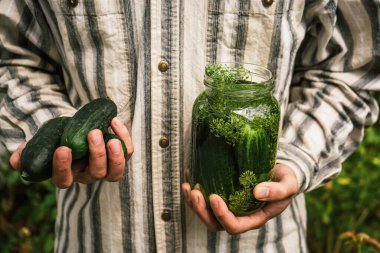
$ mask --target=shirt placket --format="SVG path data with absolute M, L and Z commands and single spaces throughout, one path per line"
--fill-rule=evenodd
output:
M 151 42 L 151 50 L 152 54 L 151 63 L 152 77 L 151 75 L 152 123 L 152 162 L 153 204 L 156 239 L 156 248 L 158 252 L 174 252 L 179 246 L 181 230 L 179 230 L 180 212 L 179 169 L 180 159 L 179 155 L 180 109 L 180 81 L 179 66 L 180 62 L 179 51 L 179 7 L 177 1 L 152 1 L 151 8 Z

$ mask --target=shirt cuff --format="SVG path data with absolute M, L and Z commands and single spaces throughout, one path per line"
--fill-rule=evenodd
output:
M 312 171 L 315 166 L 315 162 L 310 157 L 297 147 L 293 144 L 285 143 L 280 141 L 277 152 L 277 160 L 276 162 L 280 164 L 284 164 L 290 167 L 294 172 L 297 178 L 299 192 L 305 192 L 309 187 L 312 176 Z

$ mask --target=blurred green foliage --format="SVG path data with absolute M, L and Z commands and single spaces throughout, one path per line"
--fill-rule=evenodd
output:
M 310 253 L 369 253 L 380 252 L 380 147 L 380 120 L 376 125 L 366 130 L 366 135 L 362 144 L 354 154 L 344 163 L 342 172 L 337 179 L 306 195 L 308 214 L 308 240 Z M 54 223 L 56 214 L 55 197 L 55 188 L 50 181 L 32 184 L 21 180 L 18 172 L 9 168 L 8 160 L 9 154 L 0 146 L 0 253 L 31 253 L 52 252 L 54 245 Z M 380 94 L 376 98 L 380 103 Z
M 366 130 L 366 134 L 363 142 L 358 149 L 343 165 L 342 171 L 338 177 L 324 186 L 307 194 L 306 196 L 308 212 L 308 231 L 309 245 L 311 253 L 345 253 L 358 252 L 369 253 L 380 252 L 380 151 L 380 119 L 376 124 Z M 377 99 L 380 103 L 380 95 L 378 94 Z
M 54 224 L 56 213 L 56 196 L 55 188 L 49 180 L 42 183 L 32 184 L 21 180 L 18 172 L 9 168 L 8 160 L 9 154 L 0 146 L 0 190 L 1 194 L 0 203 L 0 253 L 30 253 L 53 252 L 54 244 Z

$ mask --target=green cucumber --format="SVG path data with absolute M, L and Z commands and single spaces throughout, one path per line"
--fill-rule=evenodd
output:
M 58 117 L 49 120 L 42 125 L 38 130 L 36 134 L 27 143 L 25 147 L 22 152 L 20 159 L 20 170 L 21 176 L 24 180 L 32 182 L 39 182 L 47 179 L 51 177 L 52 173 L 52 162 L 54 153 L 56 149 L 59 145 L 61 136 L 64 130 L 64 128 L 70 120 L 70 117 Z
M 61 142 L 59 143 L 63 146 L 66 146 L 72 149 L 72 155 L 74 160 L 82 158 L 86 156 L 88 152 L 88 147 L 87 136 L 90 131 L 96 129 L 100 129 L 104 133 L 106 133 L 110 124 L 112 120 L 117 114 L 117 107 L 115 103 L 110 99 L 106 98 L 100 98 L 93 100 L 84 106 L 76 112 L 68 123 L 61 137 Z
M 192 181 L 197 184 L 193 186 L 199 189 L 203 194 L 207 203 L 209 202 L 208 196 L 212 194 L 217 194 L 227 201 L 230 194 L 234 192 L 238 184 L 237 180 L 237 172 L 235 163 L 232 156 L 230 155 L 233 151 L 232 146 L 226 143 L 223 137 L 217 137 L 211 134 L 209 134 L 197 148 L 197 151 L 192 155 L 196 156 L 196 164 L 193 164 L 192 177 Z
M 241 137 L 237 143 L 235 147 L 236 156 L 239 170 L 239 175 L 248 169 L 258 175 L 263 174 L 267 174 L 272 168 L 271 163 L 271 159 L 270 155 L 272 146 L 268 144 L 271 140 L 269 139 L 268 134 L 265 129 L 261 128 L 254 129 L 249 125 L 245 125 L 241 131 Z

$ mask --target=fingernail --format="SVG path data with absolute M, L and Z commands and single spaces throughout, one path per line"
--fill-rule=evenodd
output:
M 59 151 L 61 152 L 57 152 L 57 157 L 59 161 L 66 161 L 68 159 L 69 155 L 68 151 L 64 150 Z
M 257 191 L 256 198 L 261 199 L 267 198 L 269 195 L 269 188 L 267 187 L 260 187 Z
M 111 141 L 110 144 L 110 149 L 113 154 L 117 155 L 119 154 L 121 150 L 120 146 L 119 141 L 115 140 L 116 141 Z
M 101 139 L 100 134 L 96 132 L 97 133 L 92 133 L 91 140 L 93 144 L 98 145 L 101 143 Z
M 211 196 L 210 196 L 209 200 L 210 198 L 210 206 L 214 209 L 219 207 L 219 201 L 215 198 Z

